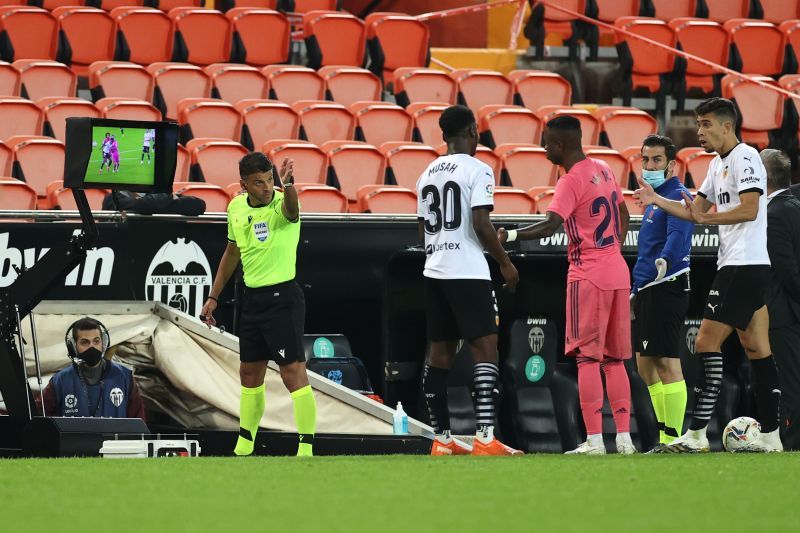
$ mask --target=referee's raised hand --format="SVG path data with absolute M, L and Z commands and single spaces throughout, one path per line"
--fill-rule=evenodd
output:
M 294 184 L 293 167 L 293 160 L 288 158 L 283 161 L 279 174 L 282 185 L 289 184 Z

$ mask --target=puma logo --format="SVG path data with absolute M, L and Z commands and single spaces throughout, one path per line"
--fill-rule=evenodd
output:
M 716 311 L 716 307 L 720 306 L 718 305 L 720 304 L 714 305 L 713 305 L 709 303 L 706 305 L 711 309 L 712 313 L 715 313 Z

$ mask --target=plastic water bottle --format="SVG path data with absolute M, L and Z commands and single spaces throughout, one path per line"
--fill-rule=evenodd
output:
M 401 402 L 398 402 L 395 412 L 393 416 L 393 430 L 394 434 L 408 434 L 408 419 L 407 415 L 403 409 Z

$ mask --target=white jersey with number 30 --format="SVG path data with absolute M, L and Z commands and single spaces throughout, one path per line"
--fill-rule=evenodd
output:
M 484 163 L 466 154 L 453 154 L 439 157 L 426 168 L 417 183 L 418 217 L 424 222 L 426 259 L 424 273 L 426 277 L 440 279 L 491 279 L 488 265 L 483 254 L 483 248 L 473 228 L 473 208 L 493 209 L 494 178 L 492 169 Z

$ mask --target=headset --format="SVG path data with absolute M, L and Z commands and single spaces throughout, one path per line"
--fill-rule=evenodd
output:
M 74 328 L 78 323 L 87 318 L 95 323 L 97 328 L 101 331 L 102 354 L 103 358 L 110 345 L 110 335 L 108 329 L 98 320 L 86 317 L 73 322 L 65 332 L 65 342 L 69 358 L 75 362 L 76 359 L 80 359 L 73 333 Z

